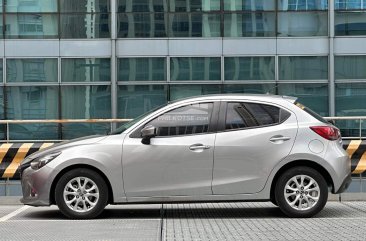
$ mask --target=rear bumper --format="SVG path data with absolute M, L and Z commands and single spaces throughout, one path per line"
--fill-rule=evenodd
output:
M 344 192 L 349 186 L 352 181 L 351 173 L 349 173 L 345 178 L 340 186 L 338 190 L 335 190 L 334 194 L 338 194 Z

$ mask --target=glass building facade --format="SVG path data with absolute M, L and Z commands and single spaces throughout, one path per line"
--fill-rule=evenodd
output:
M 301 102 L 324 116 L 351 116 L 366 115 L 366 0 L 47 0 L 0 0 L 0 118 L 13 120 L 48 119 L 133 118 L 169 101 L 196 95 L 224 93 L 266 93 L 297 96 Z M 0 140 L 46 140 L 68 139 L 94 133 L 104 133 L 110 128 L 109 124 L 16 124 L 0 126 Z M 344 135 L 354 135 L 357 123 L 339 122 Z

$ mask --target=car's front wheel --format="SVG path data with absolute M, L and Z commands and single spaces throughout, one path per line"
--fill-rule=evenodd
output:
M 66 172 L 57 182 L 55 190 L 55 200 L 61 212 L 67 217 L 75 219 L 88 219 L 97 217 L 104 209 L 108 201 L 108 188 L 103 178 L 96 172 L 92 170 L 84 168 L 78 168 Z
M 321 211 L 327 202 L 328 194 L 328 186 L 323 176 L 319 172 L 314 169 L 309 167 L 302 166 L 300 167 L 295 167 L 288 170 L 283 173 L 278 180 L 275 187 L 275 195 L 276 201 L 281 210 L 289 217 L 304 218 L 311 217 Z

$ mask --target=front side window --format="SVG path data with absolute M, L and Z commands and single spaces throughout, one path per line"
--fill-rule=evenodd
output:
M 226 130 L 247 128 L 265 126 L 277 124 L 281 123 L 289 117 L 290 113 L 277 107 L 269 105 L 264 104 L 252 103 L 247 103 L 242 102 L 238 103 L 228 103 L 225 124 L 225 128 Z
M 211 131 L 209 127 L 211 117 L 213 108 L 213 103 L 199 103 L 185 106 L 172 110 L 158 117 L 146 125 L 151 125 L 157 128 L 157 136 L 170 136 L 183 135 L 200 134 L 207 133 Z

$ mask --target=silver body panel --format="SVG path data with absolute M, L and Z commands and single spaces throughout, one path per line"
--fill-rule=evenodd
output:
M 214 194 L 248 194 L 260 192 L 264 187 L 268 177 L 274 166 L 290 153 L 296 137 L 297 131 L 297 121 L 295 115 L 291 115 L 285 122 L 279 125 L 257 128 L 220 132 L 216 135 L 212 190 Z M 269 140 L 273 137 L 288 137 L 289 139 L 284 141 L 280 140 L 272 142 Z
M 61 144 L 36 153 L 26 158 L 22 165 L 50 153 L 61 152 L 57 157 L 39 170 L 34 170 L 29 167 L 22 172 L 23 203 L 38 206 L 51 204 L 52 184 L 62 171 L 76 165 L 82 165 L 92 167 L 102 173 L 107 179 L 113 193 L 112 203 L 203 201 L 256 200 L 269 200 L 272 183 L 277 172 L 285 165 L 294 161 L 305 160 L 320 164 L 329 174 L 333 183 L 333 193 L 340 189 L 344 180 L 350 173 L 350 160 L 338 141 L 328 141 L 311 130 L 309 126 L 325 125 L 293 104 L 294 99 L 277 96 L 261 95 L 216 95 L 188 99 L 172 103 L 146 116 L 120 134 L 79 139 Z M 228 131 L 220 131 L 211 133 L 152 138 L 150 145 L 141 144 L 141 138 L 134 138 L 130 135 L 155 118 L 170 110 L 190 104 L 206 102 L 222 103 L 227 101 L 240 101 L 269 104 L 282 108 L 291 113 L 290 117 L 280 124 L 266 127 Z M 201 144 L 208 148 L 192 150 L 189 147 L 195 144 Z M 273 138 L 286 137 L 287 140 L 269 141 Z M 36 195 L 31 196 L 31 190 L 36 191 Z
M 162 138 L 153 138 L 150 145 L 146 145 L 142 144 L 140 139 L 126 137 L 123 146 L 123 155 L 122 159 L 123 165 L 125 185 L 124 186 L 127 197 L 159 196 L 190 195 L 194 196 L 199 195 L 207 195 L 212 194 L 211 188 L 213 159 L 213 154 L 215 134 L 201 135 L 185 136 Z M 189 145 L 200 143 L 212 147 L 209 149 L 192 151 L 188 149 Z

